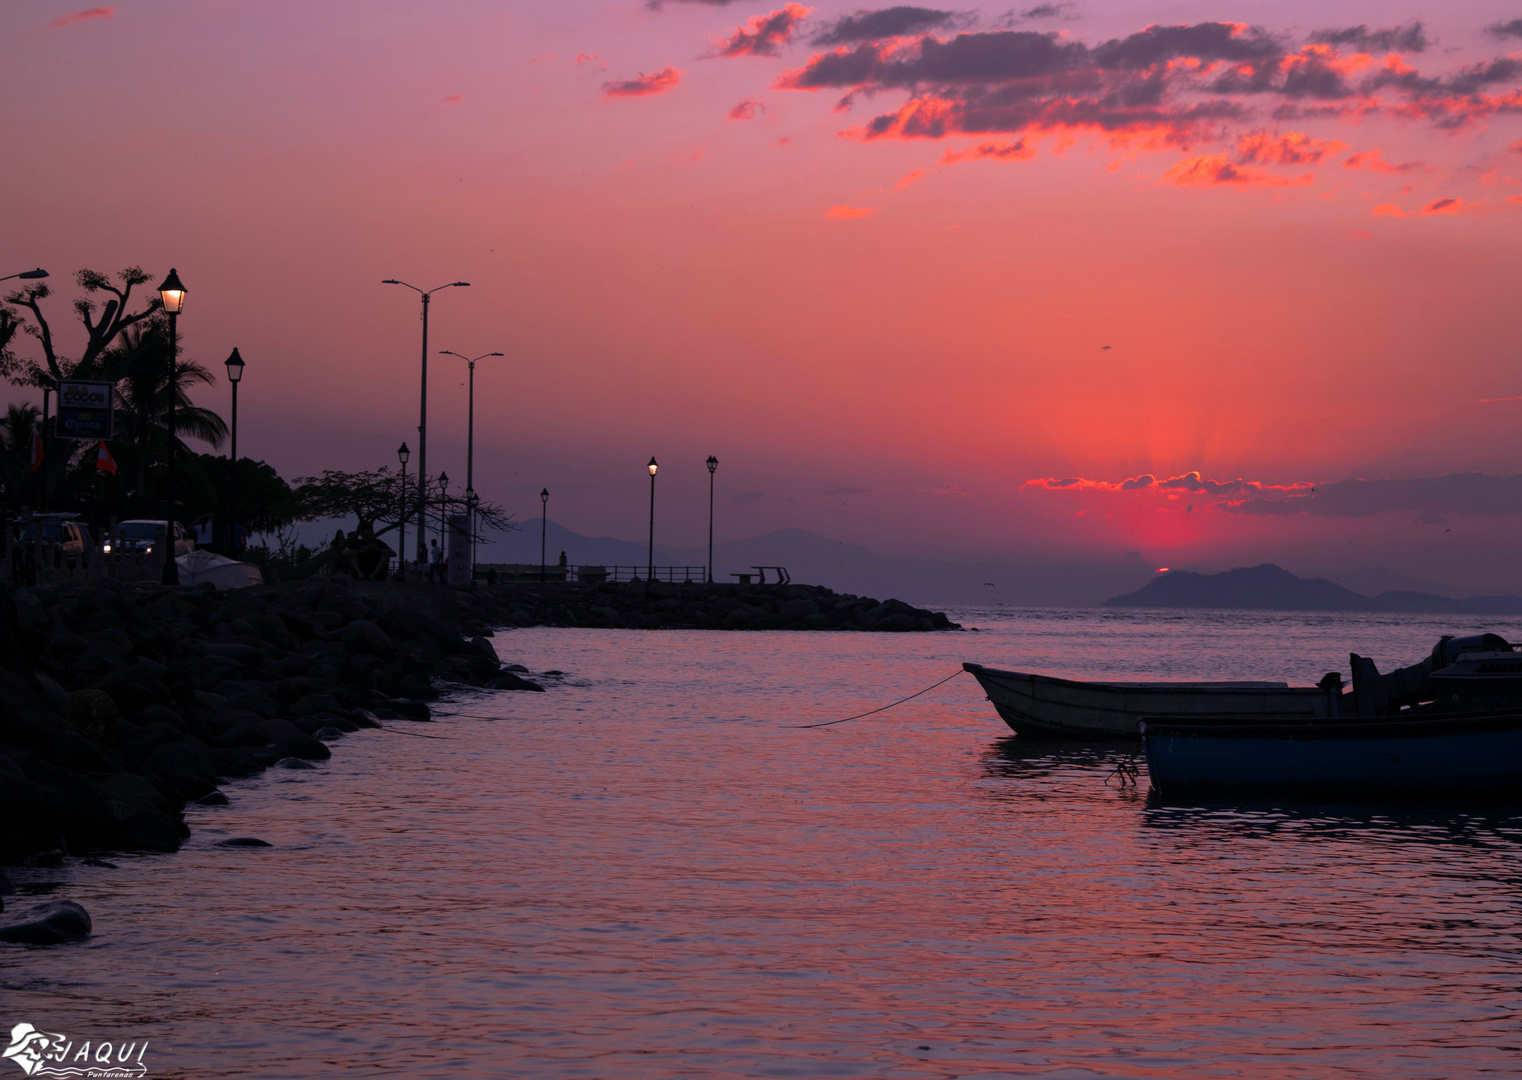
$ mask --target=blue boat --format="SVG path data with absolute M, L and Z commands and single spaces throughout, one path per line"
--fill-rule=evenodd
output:
M 1151 784 L 1165 801 L 1187 796 L 1234 797 L 1301 793 L 1340 798 L 1374 797 L 1403 799 L 1448 796 L 1522 802 L 1522 711 L 1479 713 L 1435 713 L 1350 720 L 1308 720 L 1297 717 L 1148 717 L 1140 725 Z

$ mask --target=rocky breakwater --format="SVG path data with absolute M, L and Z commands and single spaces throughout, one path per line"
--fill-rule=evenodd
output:
M 217 592 L 213 587 L 167 588 L 96 583 L 9 591 L 0 585 L 0 864 L 28 861 L 42 865 L 94 850 L 174 851 L 189 834 L 181 815 L 186 802 L 224 803 L 218 782 L 278 766 L 295 767 L 330 757 L 329 742 L 388 720 L 428 721 L 439 683 L 519 689 L 541 688 L 504 668 L 484 635 L 470 640 L 425 615 L 402 609 L 384 610 L 335 582 Z
M 924 610 L 895 599 L 885 601 L 834 592 L 828 588 L 797 584 L 700 584 L 633 581 L 624 583 L 477 583 L 475 590 L 458 596 L 463 624 L 478 626 L 562 626 L 649 629 L 808 630 L 910 632 L 961 629 L 943 613 Z

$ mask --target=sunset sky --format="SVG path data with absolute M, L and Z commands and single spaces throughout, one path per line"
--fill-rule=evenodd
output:
M 644 537 L 650 455 L 660 460 L 657 542 L 696 546 L 706 539 L 707 454 L 717 454 L 720 539 L 792 525 L 894 554 L 1070 560 L 1139 552 L 1155 563 L 1217 569 L 1251 560 L 1327 570 L 1385 562 L 1439 581 L 1522 583 L 1514 557 L 1522 492 L 1521 473 L 1522 3 L 1096 2 L 860 8 L 856 3 L 604 2 L 131 0 L 105 7 L 15 0 L 0 6 L 5 139 L 0 275 L 40 265 L 53 272 L 55 325 L 65 322 L 76 269 L 178 271 L 190 291 L 180 330 L 189 354 L 218 368 L 234 345 L 249 364 L 240 395 L 240 450 L 290 475 L 393 464 L 397 443 L 416 440 L 419 342 L 416 295 L 380 281 L 473 283 L 435 297 L 430 348 L 507 354 L 477 369 L 476 487 L 527 518 L 548 486 L 551 518 L 581 533 Z M 432 356 L 429 470 L 465 478 L 464 363 Z M 198 400 L 225 409 L 224 382 Z

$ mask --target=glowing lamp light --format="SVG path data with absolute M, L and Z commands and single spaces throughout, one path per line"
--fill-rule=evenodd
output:
M 236 384 L 241 380 L 245 366 L 238 349 L 234 348 L 229 358 L 225 361 L 225 365 L 229 382 Z
M 170 314 L 177 315 L 182 311 L 185 299 L 186 290 L 177 275 L 176 269 L 171 268 L 170 272 L 160 285 L 158 289 L 164 311 Z
M 651 476 L 653 477 L 657 474 L 658 466 L 656 459 L 652 457 L 648 465 L 648 469 Z

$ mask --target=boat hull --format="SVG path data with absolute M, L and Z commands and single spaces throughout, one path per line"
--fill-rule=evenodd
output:
M 1516 712 L 1354 722 L 1306 722 L 1285 718 L 1273 724 L 1255 718 L 1203 721 L 1173 717 L 1145 719 L 1141 729 L 1152 785 L 1161 797 L 1285 794 L 1298 792 L 1342 798 L 1368 796 L 1415 798 L 1443 795 L 1484 796 L 1515 800 L 1522 796 L 1522 714 Z
M 1292 688 L 1282 683 L 1262 682 L 1094 683 L 998 669 L 965 662 L 962 668 L 975 676 L 999 715 L 1012 730 L 1025 737 L 1093 739 L 1135 739 L 1143 717 L 1165 715 L 1247 715 L 1326 717 L 1330 707 L 1327 692 L 1317 688 Z

